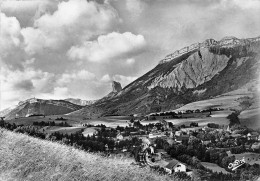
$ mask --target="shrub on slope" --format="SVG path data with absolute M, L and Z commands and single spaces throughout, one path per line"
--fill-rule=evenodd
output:
M 56 143 L 27 136 L 27 135 L 15 133 L 0 128 L 0 180 L 38 180 L 36 181 L 45 180 L 103 180 L 173 180 L 168 176 L 159 174 L 150 170 L 149 168 L 140 168 L 134 165 L 130 165 L 131 161 L 122 159 L 105 158 L 98 155 L 92 154 L 70 147 Z

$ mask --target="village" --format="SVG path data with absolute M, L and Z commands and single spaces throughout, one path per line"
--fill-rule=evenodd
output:
M 107 157 L 119 157 L 132 159 L 134 164 L 141 166 L 148 166 L 161 169 L 166 173 L 181 173 L 190 178 L 198 174 L 198 169 L 205 174 L 209 172 L 209 176 L 220 174 L 233 178 L 242 173 L 249 179 L 252 174 L 247 171 L 257 172 L 252 175 L 259 173 L 260 165 L 260 134 L 256 131 L 241 125 L 235 113 L 230 114 L 227 118 L 231 122 L 227 125 L 212 123 L 202 126 L 195 122 L 187 124 L 174 125 L 170 120 L 172 119 L 187 118 L 199 116 L 208 117 L 212 111 L 219 111 L 222 109 L 216 109 L 175 112 L 154 113 L 144 116 L 133 115 L 126 126 L 109 127 L 102 124 L 96 125 L 86 123 L 82 124 L 82 128 L 75 132 L 69 132 L 70 128 L 74 128 L 66 122 L 67 120 L 61 117 L 56 118 L 53 122 L 35 122 L 31 125 L 17 125 L 4 122 L 4 120 L 0 121 L 0 126 L 16 132 L 24 133 L 44 139 L 61 142 L 61 143 L 73 146 L 77 148 L 91 152 L 98 152 Z M 54 128 L 57 127 L 67 129 L 67 132 L 48 132 L 48 128 Z M 152 123 L 146 121 L 152 119 Z
M 192 122 L 188 125 L 174 125 L 166 120 L 173 118 L 173 113 L 166 113 L 162 114 L 152 114 L 140 119 L 132 118 L 129 122 L 129 126 L 123 127 L 110 128 L 106 127 L 105 130 L 108 132 L 112 132 L 115 134 L 110 134 L 116 145 L 122 145 L 118 147 L 106 144 L 105 147 L 106 152 L 118 155 L 129 156 L 133 150 L 138 145 L 130 145 L 127 141 L 137 138 L 144 141 L 150 151 L 146 157 L 147 158 L 139 158 L 142 153 L 136 154 L 134 159 L 141 164 L 145 164 L 151 166 L 158 166 L 171 173 L 181 172 L 186 174 L 191 177 L 194 169 L 204 169 L 219 173 L 228 174 L 234 173 L 239 166 L 243 170 L 243 164 L 254 165 L 259 170 L 260 158 L 260 133 L 241 125 L 236 122 L 236 115 L 232 114 L 228 117 L 230 120 L 230 125 L 222 125 L 214 123 L 209 123 L 205 126 L 199 126 L 197 122 Z M 156 120 L 156 123 L 142 124 L 144 119 L 149 119 Z M 188 117 L 195 113 L 189 111 L 185 113 L 181 113 L 182 116 Z M 210 111 L 197 111 L 197 113 L 207 115 Z M 93 135 L 100 136 L 100 131 L 98 131 Z M 174 116 L 178 118 L 178 112 Z

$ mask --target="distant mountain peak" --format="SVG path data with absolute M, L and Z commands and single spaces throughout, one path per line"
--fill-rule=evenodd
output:
M 24 101 L 20 101 L 17 105 L 9 109 L 4 110 L 0 112 L 0 116 L 5 116 L 7 120 L 12 119 L 19 117 L 27 117 L 33 115 L 56 115 L 65 114 L 78 110 L 82 108 L 82 106 L 74 104 L 70 102 L 62 100 L 48 100 L 33 98 L 31 98 Z

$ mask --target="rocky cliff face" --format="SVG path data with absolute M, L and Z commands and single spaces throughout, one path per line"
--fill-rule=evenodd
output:
M 123 115 L 139 113 L 146 114 L 152 112 L 166 111 L 171 109 L 175 109 L 185 104 L 195 101 L 207 99 L 238 89 L 248 83 L 256 80 L 259 75 L 260 70 L 259 65 L 260 61 L 260 37 L 245 39 L 238 39 L 234 37 L 226 37 L 219 41 L 216 41 L 211 39 L 207 40 L 200 44 L 194 44 L 177 51 L 170 56 L 166 56 L 165 60 L 160 62 L 156 67 L 127 86 L 119 93 L 101 100 L 90 106 L 88 106 L 81 112 L 77 112 L 80 114 L 85 114 L 89 112 L 88 110 L 98 110 L 98 116 L 109 114 L 119 114 Z
M 122 89 L 122 88 L 120 83 L 115 81 L 112 81 L 112 92 L 116 92 L 116 93 L 121 91 Z
M 210 52 L 208 48 L 203 48 L 189 56 L 188 58 L 175 66 L 175 69 L 167 74 L 165 74 L 158 76 L 153 80 L 148 88 L 150 90 L 158 86 L 164 88 L 173 88 L 174 92 L 180 91 L 184 88 L 187 89 L 194 88 L 210 80 L 217 74 L 223 70 L 227 65 L 229 57 L 225 55 L 218 55 Z
M 11 109 L 8 113 L 4 115 L 6 120 L 11 119 L 13 119 L 19 117 L 27 117 L 33 115 L 54 115 L 65 114 L 78 110 L 82 108 L 82 106 L 76 105 L 66 101 L 60 100 L 45 100 L 33 98 L 25 101 L 21 101 L 18 105 Z
M 66 99 L 64 100 L 67 101 L 77 105 L 84 106 L 93 104 L 97 101 L 95 100 L 86 100 L 71 98 Z
M 242 46 L 255 42 L 260 41 L 260 36 L 255 38 L 242 39 L 238 39 L 238 38 L 231 36 L 230 36 L 222 38 L 220 41 L 217 41 L 213 39 L 208 39 L 201 43 L 195 43 L 189 46 L 187 46 L 179 50 L 177 50 L 173 53 L 168 55 L 162 60 L 159 63 L 159 64 L 168 62 L 172 60 L 185 54 L 189 53 L 193 51 L 196 51 L 202 48 L 209 48 L 214 46 L 231 47 Z

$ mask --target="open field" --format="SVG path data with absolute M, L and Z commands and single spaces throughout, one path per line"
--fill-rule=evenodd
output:
M 258 99 L 254 96 L 254 92 L 248 88 L 254 87 L 256 86 L 255 83 L 257 82 L 251 82 L 244 85 L 244 86 L 234 91 L 228 92 L 224 94 L 217 96 L 211 99 L 204 100 L 190 103 L 183 106 L 178 109 L 177 110 L 177 111 L 186 110 L 194 110 L 199 109 L 201 110 L 211 108 L 222 108 L 226 110 L 234 109 L 239 110 L 241 109 L 241 105 L 238 99 L 245 97 L 253 97 L 256 99 Z
M 257 108 L 253 109 L 242 111 L 240 115 L 239 116 L 239 117 L 241 124 L 246 125 L 248 127 L 253 129 L 260 128 L 260 108 Z
M 98 131 L 96 129 L 98 128 L 92 127 L 88 127 L 90 128 L 86 128 L 83 132 L 82 134 L 86 137 L 89 135 L 90 136 L 91 136 Z
M 34 117 L 20 118 L 11 120 L 7 120 L 7 122 L 11 123 L 27 125 L 32 125 L 34 121 L 35 122 L 39 122 L 43 121 L 45 122 L 54 121 L 55 123 L 66 122 L 71 125 L 75 128 L 81 128 L 82 123 L 92 124 L 94 125 L 103 124 L 109 127 L 113 127 L 114 128 L 118 126 L 128 126 L 128 121 L 127 117 L 120 117 L 122 116 L 116 117 L 117 116 L 109 117 L 105 117 L 86 120 L 83 120 L 79 118 L 76 118 L 64 116 L 60 115 L 62 116 L 46 116 L 45 118 L 41 117 Z M 225 110 L 223 111 L 218 111 L 212 112 L 212 115 L 210 117 L 194 118 L 167 119 L 165 119 L 166 121 L 171 122 L 175 125 L 188 125 L 192 122 L 197 122 L 200 126 L 204 126 L 208 124 L 209 123 L 213 123 L 226 125 L 229 124 L 229 120 L 226 117 L 233 111 Z M 241 115 L 239 116 L 241 124 L 253 129 L 260 128 L 260 109 L 251 109 L 253 110 L 248 110 L 241 112 Z M 143 120 L 142 124 L 156 123 L 160 120 Z M 62 121 L 54 120 L 58 117 L 62 117 L 68 119 L 64 121 Z
M 4 129 L 0 129 L 0 181 L 14 180 L 39 181 L 59 180 L 66 181 L 75 180 L 79 181 L 92 180 L 137 180 L 135 181 L 144 180 L 162 180 L 160 181 L 169 180 L 178 180 L 175 178 L 171 178 L 165 175 L 160 175 L 146 167 L 143 169 L 131 164 L 133 160 L 125 158 L 120 159 L 112 158 L 106 158 L 102 157 L 97 154 L 92 154 L 63 145 L 48 141 L 30 137 L 26 135 L 11 132 Z
M 79 117 L 70 116 L 64 115 L 54 115 L 52 116 L 48 116 L 42 117 L 44 116 L 27 117 L 23 117 L 15 119 L 10 120 L 6 120 L 7 122 L 12 123 L 19 125 L 23 124 L 24 125 L 32 125 L 34 121 L 35 122 L 50 122 L 54 121 L 55 123 L 66 122 L 70 125 L 77 127 L 85 123 L 88 124 L 98 125 L 99 124 L 103 124 L 110 127 L 117 127 L 118 125 L 122 126 L 126 126 L 129 124 L 126 122 L 130 120 L 130 117 L 126 116 L 118 116 L 104 117 L 91 119 L 83 120 L 83 118 Z M 67 120 L 54 120 L 58 118 L 59 118 L 62 117 Z
M 213 171 L 214 172 L 216 172 L 220 173 L 221 172 L 225 174 L 226 174 L 230 173 L 228 172 L 223 168 L 214 163 L 206 162 L 201 162 L 202 165 L 207 168 Z
M 191 124 L 189 123 L 196 122 L 197 122 L 199 126 L 204 126 L 208 124 L 209 123 L 213 123 L 226 125 L 229 124 L 229 120 L 225 117 L 207 117 L 205 118 L 190 118 L 184 119 L 186 118 L 178 119 L 164 119 L 168 122 L 172 122 L 175 125 L 181 125 L 183 124 L 187 126 Z M 141 122 L 143 123 L 141 124 L 145 124 L 154 123 L 158 122 L 158 120 L 146 120 Z
M 247 163 L 251 165 L 256 164 L 254 163 L 259 164 L 260 164 L 260 154 L 258 153 L 245 152 L 245 153 L 238 154 L 234 154 L 228 153 L 230 156 L 234 155 L 236 159 L 241 160 L 244 156 L 244 158 L 246 162 Z
M 20 124 L 27 125 L 32 125 L 34 121 L 35 122 L 50 122 L 54 121 L 56 123 L 66 122 L 71 125 L 79 123 L 78 122 L 78 121 L 70 119 L 71 120 L 55 120 L 58 118 L 63 117 L 62 115 L 60 116 L 42 116 L 26 117 L 22 117 L 10 120 L 5 120 L 5 121 L 10 123 L 14 123 L 18 125 L 22 125 Z
M 68 127 L 52 126 L 47 126 L 43 128 L 46 134 L 47 133 L 52 133 L 57 132 L 65 134 L 66 132 L 66 134 L 70 134 L 75 133 L 82 130 L 83 129 L 85 129 L 85 127 Z
M 44 121 L 44 122 L 55 121 L 56 123 L 65 122 L 66 122 L 71 125 L 75 128 L 82 128 L 82 123 L 92 124 L 94 125 L 103 124 L 109 127 L 113 127 L 114 128 L 118 126 L 128 126 L 128 122 L 130 118 L 126 117 L 118 116 L 97 118 L 95 119 L 84 120 L 77 118 L 73 118 L 71 115 L 70 117 L 66 116 L 62 116 L 62 117 L 67 119 L 67 120 L 63 121 L 59 121 L 55 120 L 57 117 L 61 117 L 61 116 L 46 116 L 45 118 L 41 117 L 33 117 L 21 118 L 10 120 L 6 122 L 18 124 L 31 125 L 35 122 L 39 122 Z M 210 123 L 224 124 L 225 125 L 229 124 L 229 120 L 226 117 L 226 112 L 224 111 L 220 111 L 216 112 L 212 112 L 212 117 L 192 118 L 170 119 L 164 119 L 170 122 L 171 122 L 175 125 L 181 125 L 183 124 L 188 125 L 192 122 L 198 122 L 199 126 L 204 126 Z M 159 121 L 160 120 L 145 120 L 141 122 L 144 124 L 155 123 Z
M 176 111 L 189 110 L 194 110 L 198 109 L 202 110 L 206 109 L 213 108 L 234 109 L 239 109 L 240 107 L 239 108 L 240 103 L 237 101 L 236 100 L 242 96 L 240 95 L 223 95 L 212 99 L 204 100 L 190 103 L 176 110 Z

